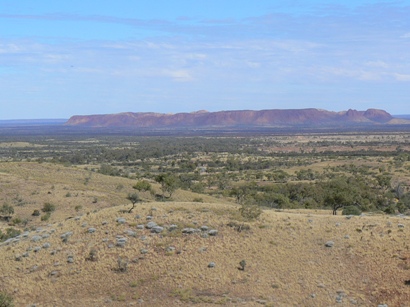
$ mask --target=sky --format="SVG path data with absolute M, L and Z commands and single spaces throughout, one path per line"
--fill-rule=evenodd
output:
M 74 0 L 66 1 L 44 0 L 0 0 L 0 119 L 68 118 L 74 115 L 102 114 L 126 112 L 154 112 L 167 113 L 232 110 L 293 109 L 314 108 L 337 111 L 351 109 L 364 110 L 371 108 L 383 109 L 394 115 L 410 114 L 410 0 L 385 1 L 355 0 L 172 0 Z

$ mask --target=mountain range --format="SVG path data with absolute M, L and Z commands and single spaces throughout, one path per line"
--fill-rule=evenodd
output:
M 253 111 L 255 110 L 242 110 L 209 112 L 204 110 L 188 113 L 164 114 L 165 113 L 142 112 L 137 113 L 127 112 L 115 114 L 91 115 L 79 115 L 73 116 L 64 124 L 68 126 L 91 127 L 118 127 L 141 128 L 221 128 L 272 127 L 295 127 L 302 126 L 314 127 L 368 125 L 401 124 L 410 124 L 410 120 L 395 118 L 386 111 L 377 109 L 369 109 L 365 111 L 359 111 L 352 109 L 345 111 L 335 112 L 312 108 L 306 109 L 276 109 Z

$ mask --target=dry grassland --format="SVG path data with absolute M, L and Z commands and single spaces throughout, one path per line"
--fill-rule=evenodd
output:
M 383 303 L 393 306 L 410 306 L 410 286 L 404 284 L 410 277 L 410 253 L 409 249 L 410 223 L 407 217 L 387 216 L 383 215 L 351 217 L 325 215 L 322 211 L 265 211 L 256 222 L 244 222 L 238 214 L 238 206 L 200 195 L 208 203 L 193 203 L 192 198 L 199 195 L 180 191 L 174 197 L 174 202 L 146 202 L 137 205 L 132 214 L 122 213 L 127 193 L 132 190 L 132 180 L 92 174 L 86 185 L 85 180 L 90 174 L 83 170 L 36 163 L 4 163 L 0 165 L 1 198 L 11 201 L 17 192 L 28 203 L 23 206 L 15 206 L 16 216 L 29 216 L 34 208 L 41 208 L 42 202 L 51 201 L 57 208 L 48 222 L 33 219 L 28 225 L 31 230 L 22 235 L 19 241 L 0 245 L 0 288 L 11 293 L 17 306 L 115 306 L 184 306 L 188 305 L 265 306 L 376 306 Z M 184 235 L 181 230 L 187 227 L 198 228 L 205 226 L 219 231 L 216 236 L 202 237 L 206 231 Z M 153 216 L 152 221 L 165 228 L 161 234 L 151 233 L 148 228 L 138 229 L 138 225 L 147 225 L 149 215 Z M 129 261 L 126 272 L 118 272 L 118 257 Z M 115 246 L 119 236 L 127 239 L 124 247 Z M 96 261 L 87 260 L 92 249 L 96 249 Z M 240 260 L 247 260 L 245 270 L 238 269 Z M 72 231 L 67 242 L 63 242 L 61 235 Z M 236 226 L 249 226 L 250 230 L 237 231 Z M 79 213 L 73 209 L 78 203 L 84 207 Z M 326 247 L 325 242 L 334 241 L 333 247 Z M 126 223 L 118 223 L 117 218 L 126 218 Z M 177 229 L 169 231 L 170 225 L 177 225 Z M 210 262 L 215 262 L 215 268 L 207 267 Z M 97 203 L 91 202 L 94 197 L 99 198 Z M 96 228 L 91 234 L 89 228 Z

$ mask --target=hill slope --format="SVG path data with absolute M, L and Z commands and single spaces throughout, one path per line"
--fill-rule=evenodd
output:
M 269 110 L 253 111 L 249 110 L 210 112 L 202 111 L 190 113 L 164 114 L 156 113 L 126 113 L 99 115 L 73 116 L 67 121 L 66 125 L 71 126 L 96 127 L 124 127 L 147 128 L 179 128 L 188 127 L 193 128 L 216 127 L 279 127 L 302 126 L 328 126 L 330 125 L 345 126 L 361 124 L 384 124 L 394 119 L 390 114 L 382 110 L 370 109 L 366 111 L 361 111 L 351 110 L 339 112 L 333 112 L 315 109 L 288 110 Z
M 314 211 L 264 211 L 258 221 L 244 222 L 238 213 L 238 207 L 234 204 L 181 202 L 195 195 L 175 195 L 176 202 L 138 204 L 131 215 L 123 211 L 131 206 L 121 203 L 133 182 L 127 179 L 94 174 L 87 182 L 90 173 L 80 169 L 34 163 L 1 163 L 0 168 L 3 200 L 10 199 L 18 190 L 27 202 L 21 206 L 16 206 L 16 215 L 24 216 L 47 200 L 56 204 L 56 210 L 49 221 L 32 220 L 28 223 L 29 229 L 16 239 L 0 244 L 0 288 L 12 294 L 18 307 L 36 303 L 40 306 L 127 306 L 142 304 L 149 306 L 173 306 L 195 304 L 199 306 L 213 304 L 232 306 L 243 304 L 247 306 L 362 306 L 376 306 L 383 303 L 393 306 L 402 306 L 410 301 L 410 288 L 404 282 L 409 279 L 410 257 L 409 245 L 410 223 L 407 217 L 387 216 L 367 216 L 357 217 L 331 216 L 330 212 Z M 154 222 L 164 228 L 153 233 L 148 222 Z M 245 270 L 238 269 L 240 260 L 246 260 Z M 81 203 L 84 207 L 77 213 L 72 207 Z M 327 241 L 333 241 L 333 247 L 325 247 Z M 91 201 L 96 194 L 99 200 L 96 204 Z M 4 221 L 0 223 L 3 230 L 8 227 Z M 212 261 L 216 266 L 208 267 Z

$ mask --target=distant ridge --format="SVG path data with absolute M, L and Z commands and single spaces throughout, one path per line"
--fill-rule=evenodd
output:
M 335 112 L 312 108 L 306 109 L 276 109 L 255 111 L 247 110 L 208 112 L 203 110 L 195 112 L 187 113 L 166 114 L 149 112 L 141 113 L 136 113 L 128 112 L 115 114 L 95 115 L 73 116 L 64 124 L 68 126 L 91 127 L 118 127 L 141 128 L 226 128 L 267 127 L 290 127 L 305 126 L 314 127 L 337 126 L 374 125 L 391 124 L 395 124 L 394 117 L 384 110 L 374 109 L 369 109 L 365 111 L 359 111 L 351 109 L 345 111 Z M 400 123 L 410 124 L 410 121 L 400 120 Z

